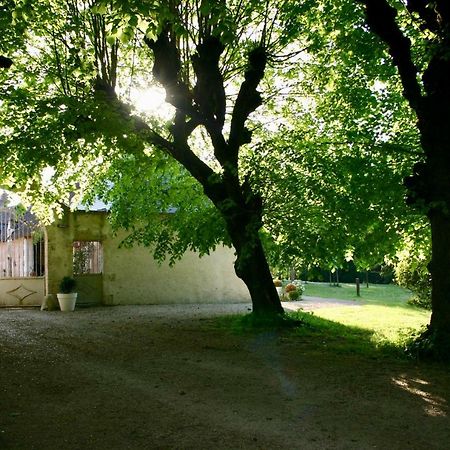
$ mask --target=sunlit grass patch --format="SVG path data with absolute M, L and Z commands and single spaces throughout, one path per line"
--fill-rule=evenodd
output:
M 348 326 L 358 327 L 364 329 L 370 330 L 373 334 L 371 339 L 376 344 L 387 342 L 395 345 L 404 342 L 405 336 L 424 327 L 429 321 L 430 315 L 429 311 L 419 309 L 406 306 L 387 306 L 366 304 L 361 306 L 322 308 L 313 312 L 322 318 Z
M 396 285 L 385 285 L 369 284 L 368 289 L 365 284 L 361 284 L 360 289 L 360 298 L 356 294 L 356 285 L 348 283 L 341 283 L 340 286 L 331 286 L 327 283 L 313 283 L 309 282 L 305 286 L 304 296 L 313 296 L 327 298 L 334 298 L 348 300 L 353 300 L 361 302 L 367 302 L 389 306 L 404 305 L 411 296 L 411 292 Z
M 360 298 L 356 297 L 355 285 L 342 283 L 340 287 L 334 287 L 324 283 L 307 283 L 305 295 L 312 296 L 354 300 L 354 306 L 324 307 L 318 308 L 311 313 L 297 312 L 288 314 L 295 322 L 290 322 L 288 327 L 281 327 L 277 329 L 285 328 L 285 338 L 298 340 L 299 349 L 306 346 L 320 351 L 324 350 L 342 353 L 355 353 L 373 357 L 399 355 L 403 354 L 408 339 L 429 323 L 430 312 L 407 304 L 410 292 L 395 285 L 371 285 L 362 289 Z M 273 328 L 273 324 L 253 323 L 251 316 L 236 316 L 219 319 L 218 324 L 238 333 L 260 332 L 269 326 Z

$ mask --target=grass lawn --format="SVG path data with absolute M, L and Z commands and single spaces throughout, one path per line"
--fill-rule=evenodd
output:
M 361 286 L 361 297 L 357 297 L 355 286 L 351 284 L 343 284 L 339 287 L 330 286 L 326 283 L 308 283 L 305 287 L 304 296 L 341 299 L 354 301 L 354 305 L 346 305 L 335 307 L 318 307 L 310 312 L 301 311 L 289 313 L 290 317 L 301 321 L 300 325 L 291 327 L 292 334 L 300 339 L 298 345 L 313 347 L 321 353 L 325 350 L 344 354 L 351 353 L 377 358 L 403 355 L 410 337 L 429 323 L 431 312 L 406 303 L 412 293 L 395 285 L 369 285 L 369 288 Z M 255 327 L 249 316 L 228 316 L 217 319 L 216 323 L 237 333 L 258 332 L 267 327 L 263 322 Z
M 402 347 L 408 335 L 419 330 L 429 322 L 431 312 L 406 304 L 411 292 L 394 285 L 369 285 L 369 288 L 361 285 L 361 297 L 357 297 L 354 284 L 343 284 L 339 287 L 330 286 L 326 283 L 308 283 L 305 287 L 304 295 L 350 300 L 354 300 L 356 306 L 347 306 L 328 308 L 319 308 L 313 311 L 314 319 L 306 317 L 307 321 L 315 320 L 313 325 L 321 327 L 325 331 L 340 334 L 344 333 L 350 340 L 356 343 L 360 332 L 364 334 L 366 340 L 376 347 L 390 345 Z
M 360 291 L 360 297 L 357 297 L 355 284 L 341 283 L 339 287 L 331 286 L 327 283 L 316 283 L 308 282 L 305 286 L 304 296 L 313 296 L 327 298 L 334 298 L 348 300 L 353 300 L 363 302 L 369 302 L 372 304 L 378 304 L 386 306 L 404 306 L 411 295 L 410 291 L 393 284 L 386 285 L 376 284 L 370 284 L 368 289 L 365 284 L 361 284 Z

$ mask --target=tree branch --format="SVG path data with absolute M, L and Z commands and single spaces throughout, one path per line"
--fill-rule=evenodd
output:
M 408 11 L 417 13 L 424 24 L 430 31 L 435 32 L 439 31 L 439 25 L 437 15 L 435 9 L 430 7 L 430 0 L 408 0 L 407 5 Z
M 4 68 L 6 69 L 10 68 L 13 63 L 13 61 L 9 58 L 5 57 L 1 55 L 0 56 L 0 68 Z
M 422 99 L 420 84 L 417 79 L 417 69 L 413 62 L 411 52 L 411 41 L 402 32 L 396 22 L 397 10 L 389 5 L 388 0 L 357 0 L 365 5 L 367 22 L 371 28 L 387 45 L 391 56 L 395 65 L 397 66 L 403 87 L 405 97 L 413 109 L 418 113 Z
M 175 140 L 172 142 L 160 135 L 141 119 L 127 113 L 129 119 L 133 121 L 135 131 L 141 135 L 148 144 L 153 145 L 169 154 L 187 169 L 196 180 L 200 182 L 204 187 L 208 185 L 216 173 L 193 152 L 187 143 L 187 137 L 190 133 L 184 130 L 185 136 L 174 133 Z M 193 126 L 192 121 L 186 123 L 183 117 L 182 119 L 188 129 Z
M 258 86 L 263 77 L 267 60 L 265 49 L 261 47 L 257 47 L 249 53 L 249 66 L 245 74 L 245 78 L 240 88 L 238 96 L 233 110 L 229 138 L 229 151 L 231 154 L 231 160 L 237 164 L 238 154 L 239 148 L 244 144 L 251 142 L 251 131 L 245 127 L 245 123 L 251 113 L 257 109 L 262 103 L 261 96 L 257 89 Z

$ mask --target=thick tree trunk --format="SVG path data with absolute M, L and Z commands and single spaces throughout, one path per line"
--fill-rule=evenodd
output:
M 449 128 L 450 120 L 450 99 L 448 93 L 444 90 L 438 95 L 431 95 L 423 103 L 422 115 L 418 117 L 422 143 L 426 156 L 425 164 L 418 170 L 416 186 L 418 197 L 424 201 L 428 209 L 428 217 L 431 225 L 432 247 L 432 256 L 429 268 L 432 280 L 432 315 L 429 330 L 434 336 L 435 342 L 441 348 L 450 347 L 450 132 Z M 429 78 L 437 76 L 430 67 L 427 74 Z
M 234 265 L 237 276 L 243 280 L 249 290 L 255 315 L 276 315 L 284 313 L 278 294 L 275 287 L 259 234 L 262 223 L 262 201 L 259 195 L 252 192 L 246 184 L 239 186 L 235 178 L 221 187 L 232 194 L 228 197 L 219 199 L 211 192 L 206 191 L 221 213 L 226 223 L 228 233 L 235 248 L 237 257 Z
M 432 313 L 430 325 L 431 331 L 439 335 L 439 340 L 444 339 L 450 341 L 450 216 L 440 211 L 436 211 L 430 215 L 430 219 L 432 232 L 432 259 L 429 267 L 432 278 Z
M 266 315 L 281 314 L 284 312 L 277 292 L 273 282 L 272 277 L 264 252 L 260 239 L 257 232 L 245 230 L 245 224 L 240 227 L 242 233 L 240 237 L 232 240 L 236 250 L 237 258 L 235 262 L 235 271 L 238 277 L 242 279 L 246 285 L 251 295 L 253 309 L 253 313 L 257 315 Z
M 426 157 L 425 163 L 417 168 L 415 177 L 416 181 L 413 185 L 415 196 L 426 205 L 431 228 L 432 244 L 432 256 L 429 268 L 432 280 L 432 314 L 430 324 L 424 337 L 431 337 L 433 346 L 433 352 L 441 357 L 449 358 L 450 344 L 450 132 L 449 128 L 450 120 L 450 98 L 448 90 L 440 86 L 442 90 L 431 92 L 428 98 L 423 100 L 419 116 L 419 126 L 422 144 Z M 434 72 L 435 66 L 430 66 L 427 72 L 427 79 L 436 80 L 440 74 Z M 446 72 L 450 73 L 449 67 Z

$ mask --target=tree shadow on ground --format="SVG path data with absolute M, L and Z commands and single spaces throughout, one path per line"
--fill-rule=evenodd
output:
M 307 346 L 312 349 L 338 353 L 358 354 L 373 358 L 389 358 L 417 360 L 417 355 L 410 351 L 411 345 L 420 333 L 412 329 L 399 336 L 397 342 L 393 342 L 380 338 L 374 330 L 353 326 L 345 325 L 341 323 L 316 316 L 313 312 L 296 311 L 287 313 L 284 319 L 272 321 L 268 320 L 254 320 L 252 314 L 227 316 L 215 320 L 219 327 L 229 329 L 232 333 L 257 334 L 263 332 L 273 332 L 298 341 L 299 345 Z

